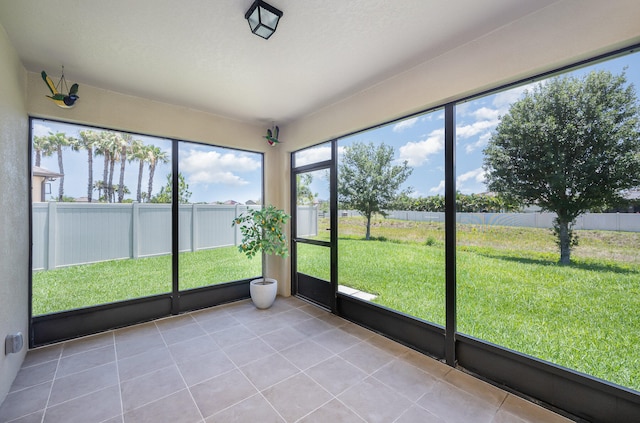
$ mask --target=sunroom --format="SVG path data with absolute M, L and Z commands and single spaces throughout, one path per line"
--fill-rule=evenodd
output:
M 0 335 L 7 345 L 0 357 L 0 422 L 52 421 L 115 422 L 144 421 L 561 421 L 630 422 L 640 419 L 640 219 L 637 213 L 639 180 L 638 91 L 640 84 L 640 5 L 637 1 L 557 0 L 426 1 L 268 2 L 282 13 L 273 36 L 257 37 L 245 20 L 253 1 L 14 1 L 0 0 L 0 181 L 1 242 Z M 567 234 L 561 235 L 564 209 L 540 193 L 525 199 L 499 171 L 524 168 L 523 185 L 544 184 L 546 161 L 567 163 L 566 177 L 597 199 L 568 218 Z M 292 217 L 284 226 L 289 254 L 285 258 L 259 254 L 247 260 L 235 221 L 243 214 L 271 204 Z M 543 110 L 544 98 L 583 100 L 592 91 L 602 102 L 598 114 L 566 113 L 557 137 L 535 145 L 532 122 L 515 125 L 536 111 L 546 123 L 558 118 Z M 248 299 L 250 281 L 262 275 L 278 279 L 277 298 L 272 308 L 257 310 Z M 523 133 L 529 159 L 505 158 L 502 141 Z M 71 108 L 54 102 L 43 70 L 60 93 L 78 83 L 78 98 Z M 617 118 L 613 145 L 600 149 L 595 132 Z M 577 144 L 560 152 L 570 127 L 590 128 Z

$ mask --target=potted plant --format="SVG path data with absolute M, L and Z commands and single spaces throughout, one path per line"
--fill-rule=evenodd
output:
M 237 249 L 250 259 L 260 252 L 270 255 L 276 255 L 287 258 L 288 252 L 286 238 L 283 228 L 290 216 L 283 211 L 271 205 L 260 209 L 250 209 L 234 219 L 232 227 L 238 226 L 243 239 Z M 263 277 L 250 282 L 250 292 L 253 303 L 259 309 L 269 308 L 275 300 L 277 292 L 277 281 L 272 278 L 264 277 L 264 264 L 263 267 Z

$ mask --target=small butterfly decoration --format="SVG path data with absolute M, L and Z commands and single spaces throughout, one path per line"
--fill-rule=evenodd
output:
M 266 139 L 270 146 L 273 146 L 279 143 L 280 143 L 279 139 L 279 127 L 275 124 L 272 129 L 267 129 L 267 135 L 263 137 Z

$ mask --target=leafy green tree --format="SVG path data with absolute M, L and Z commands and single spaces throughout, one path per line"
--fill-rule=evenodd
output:
M 554 227 L 560 251 L 560 264 L 570 264 L 571 249 L 576 240 L 571 227 L 579 215 L 591 210 L 599 210 L 619 201 L 622 191 L 640 185 L 640 110 L 633 85 L 628 83 L 624 73 L 615 76 L 606 71 L 594 71 L 583 77 L 558 77 L 539 84 L 511 106 L 509 111 L 500 121 L 485 150 L 484 168 L 487 173 L 487 184 L 490 190 L 501 193 L 526 205 L 538 205 L 542 210 L 556 213 Z
M 149 147 L 139 140 L 134 140 L 131 145 L 131 152 L 129 160 L 132 161 L 137 160 L 139 163 L 138 175 L 137 188 L 136 200 L 139 204 L 142 200 L 142 180 L 144 168 L 145 163 L 147 163 L 149 152 Z
M 386 217 L 386 211 L 397 196 L 402 192 L 409 193 L 410 189 L 403 190 L 399 189 L 412 172 L 405 160 L 401 165 L 393 165 L 394 155 L 394 147 L 381 144 L 376 147 L 373 143 L 355 143 L 345 149 L 342 161 L 339 167 L 338 200 L 345 206 L 358 211 L 366 218 L 366 239 L 370 240 L 370 232 L 371 218 L 374 213 L 379 213 Z
M 152 203 L 172 203 L 172 190 L 173 188 L 172 175 L 170 172 L 167 176 L 167 181 L 165 186 L 161 188 L 160 192 L 155 196 L 151 200 Z M 189 186 L 186 181 L 182 173 L 178 173 L 178 179 L 179 191 L 178 202 L 181 204 L 185 204 L 189 203 L 189 198 L 191 197 L 192 193 L 188 190 Z
M 310 187 L 313 180 L 313 175 L 309 173 L 304 174 L 300 174 L 296 176 L 297 194 L 297 205 L 312 205 L 317 195 L 313 193 Z

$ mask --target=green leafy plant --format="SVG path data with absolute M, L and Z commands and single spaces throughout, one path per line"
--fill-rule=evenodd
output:
M 270 255 L 277 255 L 283 257 L 288 257 L 288 252 L 287 243 L 283 228 L 290 216 L 283 211 L 271 205 L 265 208 L 248 210 L 233 220 L 232 226 L 238 226 L 242 235 L 242 240 L 237 249 L 251 259 L 258 253 L 262 251 Z

